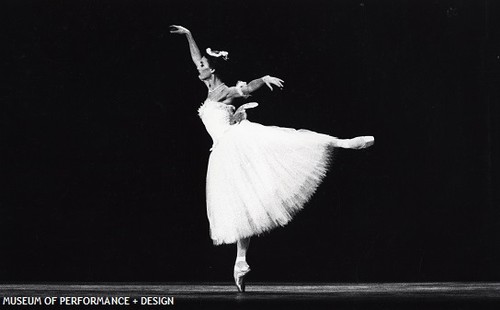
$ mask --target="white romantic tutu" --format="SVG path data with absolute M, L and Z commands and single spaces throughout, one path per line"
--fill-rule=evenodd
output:
M 295 213 L 299 211 L 314 193 L 326 173 L 333 148 L 331 144 L 334 137 L 309 131 L 267 126 L 245 120 L 235 125 L 229 125 L 229 120 L 233 107 L 212 101 L 207 101 L 199 108 L 199 113 L 214 142 L 208 165 L 206 194 L 208 219 L 210 223 L 210 231 L 214 244 L 233 243 L 242 238 L 260 234 L 276 227 L 285 225 L 290 221 Z

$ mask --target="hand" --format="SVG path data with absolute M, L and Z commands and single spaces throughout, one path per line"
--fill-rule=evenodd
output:
M 281 90 L 283 87 L 283 85 L 284 81 L 278 78 L 267 75 L 268 76 L 264 76 L 262 79 L 264 82 L 271 90 L 272 91 L 273 89 L 271 85 L 274 85 L 280 88 Z
M 171 25 L 170 28 L 170 33 L 179 34 L 187 34 L 191 32 L 186 28 L 181 26 L 174 25 Z
M 247 118 L 247 115 L 245 111 L 244 110 L 233 114 L 230 119 L 230 125 L 238 124 L 243 120 Z
M 232 125 L 240 123 L 242 120 L 246 120 L 247 118 L 247 114 L 245 110 L 247 109 L 254 108 L 258 106 L 258 103 L 254 102 L 250 102 L 242 105 L 238 108 L 232 116 L 230 120 L 230 124 Z
M 242 105 L 238 108 L 236 112 L 241 111 L 239 110 L 244 110 L 257 107 L 258 105 L 258 103 L 256 102 L 250 102 L 246 103 Z

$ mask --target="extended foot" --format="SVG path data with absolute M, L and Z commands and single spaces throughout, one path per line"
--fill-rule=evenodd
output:
M 362 136 L 358 137 L 354 137 L 356 138 L 342 140 L 342 141 L 339 146 L 344 148 L 353 149 L 362 149 L 367 148 L 373 145 L 374 143 L 374 137 L 372 136 Z
M 234 269 L 234 277 L 235 283 L 239 292 L 245 292 L 245 277 L 250 271 L 251 270 L 248 264 L 244 261 L 239 261 L 235 264 Z

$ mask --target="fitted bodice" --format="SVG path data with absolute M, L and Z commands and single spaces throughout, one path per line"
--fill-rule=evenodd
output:
M 211 137 L 215 145 L 220 137 L 230 128 L 230 120 L 235 108 L 234 106 L 211 100 L 207 99 L 200 107 L 198 110 L 198 113 L 207 131 Z

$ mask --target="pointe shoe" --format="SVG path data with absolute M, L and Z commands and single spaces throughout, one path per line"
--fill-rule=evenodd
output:
M 374 143 L 374 137 L 372 136 L 361 136 L 359 137 L 353 138 L 348 140 L 348 148 L 353 149 L 362 149 L 367 148 L 373 145 Z
M 246 266 L 240 267 L 236 264 L 234 267 L 234 276 L 235 284 L 239 292 L 245 292 L 245 276 L 251 271 L 250 267 L 246 264 Z

